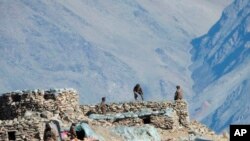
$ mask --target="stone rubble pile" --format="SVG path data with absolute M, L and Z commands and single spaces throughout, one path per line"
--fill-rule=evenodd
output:
M 191 130 L 192 130 L 194 134 L 198 134 L 203 135 L 209 133 L 212 135 L 216 134 L 215 133 L 215 132 L 209 129 L 204 125 L 201 124 L 197 121 L 192 121 L 191 126 L 190 124 Z
M 190 121 L 189 120 L 189 115 L 187 102 L 186 102 L 182 100 L 177 100 L 177 102 L 176 100 L 174 104 L 173 102 L 173 108 L 177 113 L 178 118 L 179 116 L 179 121 L 181 125 L 188 128 L 189 126 Z

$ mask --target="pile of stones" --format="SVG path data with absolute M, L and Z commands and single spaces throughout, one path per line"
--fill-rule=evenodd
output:
M 189 126 L 190 121 L 189 120 L 189 115 L 187 102 L 186 102 L 182 100 L 176 100 L 174 104 L 173 102 L 173 107 L 177 114 L 177 115 L 179 118 L 180 125 L 181 125 L 188 128 Z

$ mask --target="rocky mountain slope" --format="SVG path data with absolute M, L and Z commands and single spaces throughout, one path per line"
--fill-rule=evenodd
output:
M 178 1 L 174 0 L 162 1 L 140 0 L 121 0 L 115 1 L 111 0 L 99 1 L 98 0 L 72 1 L 49 1 L 39 0 L 35 1 L 25 0 L 2 0 L 0 3 L 0 14 L 1 18 L 0 23 L 0 78 L 0 92 L 4 92 L 19 89 L 45 88 L 56 87 L 72 87 L 78 89 L 81 94 L 81 102 L 88 103 L 98 102 L 101 96 L 105 96 L 111 101 L 128 101 L 134 98 L 131 92 L 134 85 L 139 82 L 142 86 L 144 90 L 146 99 L 172 99 L 174 90 L 176 84 L 180 84 L 185 90 L 185 95 L 188 100 L 193 95 L 191 74 L 187 67 L 191 64 L 189 51 L 191 39 L 206 32 L 209 28 L 219 17 L 224 6 L 231 2 L 228 0 L 223 0 L 219 2 L 220 3 L 206 0 L 186 0 Z
M 227 128 L 229 124 L 238 123 L 249 123 L 250 119 L 249 108 L 250 106 L 248 100 L 250 97 L 249 93 L 250 67 L 250 4 L 249 0 L 237 0 L 225 9 L 219 21 L 210 29 L 208 33 L 192 41 L 194 47 L 191 52 L 193 55 L 192 59 L 195 63 L 190 67 L 193 71 L 192 76 L 194 80 L 194 91 L 197 93 L 194 99 L 193 108 L 194 117 L 201 120 L 212 128 L 219 132 Z

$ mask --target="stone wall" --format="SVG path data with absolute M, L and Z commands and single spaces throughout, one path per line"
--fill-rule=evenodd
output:
M 14 136 L 15 140 L 43 140 L 44 124 L 50 120 L 56 119 L 62 121 L 63 125 L 69 126 L 72 122 L 76 122 L 84 118 L 84 116 L 80 109 L 79 104 L 79 100 L 78 95 L 76 91 L 72 89 L 52 89 L 48 90 L 37 90 L 19 91 L 2 94 L 0 97 L 0 141 L 6 141 L 12 138 L 10 136 Z
M 7 141 L 10 139 L 18 141 L 29 140 L 33 140 L 33 141 L 37 140 L 37 141 L 41 140 L 43 136 L 44 126 L 44 121 L 41 120 L 37 118 L 29 118 L 31 119 L 13 120 L 7 120 L 1 121 L 0 132 L 0 141 Z
M 165 102 L 151 102 L 153 101 L 145 102 L 140 102 L 118 103 L 113 103 L 107 104 L 107 114 L 103 115 L 100 109 L 100 105 L 82 105 L 80 106 L 84 114 L 88 116 L 92 119 L 95 120 L 100 121 L 108 125 L 116 124 L 132 126 L 137 125 L 147 124 L 151 124 L 155 126 L 156 127 L 164 129 L 172 129 L 179 126 L 183 126 L 188 127 L 189 121 L 188 109 L 187 104 L 185 101 L 179 100 L 172 103 L 168 102 L 164 101 Z M 103 122 L 103 121 L 107 121 L 108 123 Z
M 2 94 L 0 97 L 0 140 L 6 141 L 7 140 L 14 136 L 15 140 L 42 140 L 45 122 L 55 119 L 61 122 L 61 127 L 69 127 L 71 123 L 75 122 L 84 121 L 91 125 L 106 126 L 119 126 L 117 125 L 134 126 L 148 124 L 152 125 L 158 128 L 167 129 L 173 129 L 180 126 L 189 127 L 189 120 L 187 103 L 185 101 L 165 102 L 167 101 L 159 102 L 154 102 L 150 101 L 146 102 L 137 102 L 139 101 L 124 103 L 111 103 L 107 104 L 107 114 L 103 115 L 101 112 L 99 104 L 95 105 L 79 105 L 79 97 L 76 91 L 72 89 L 51 89 L 49 90 L 36 90 L 18 91 Z
M 57 112 L 57 113 L 61 112 L 67 114 L 71 114 L 75 111 L 80 111 L 79 108 L 79 102 L 78 104 L 79 99 L 77 94 L 75 90 L 71 89 L 52 89 L 48 90 L 37 90 L 19 91 L 7 93 L 2 94 L 2 96 L 0 96 L 0 120 L 9 120 L 24 116 L 25 112 L 28 111 L 36 111 L 38 112 L 49 111 L 53 113 Z
M 138 111 L 142 109 L 147 109 L 145 108 L 152 109 L 154 111 L 159 111 L 159 110 L 168 108 L 173 107 L 173 104 L 169 102 L 165 101 L 161 102 L 157 102 L 149 101 L 147 102 L 137 102 L 119 103 L 111 103 L 107 104 L 107 112 L 110 113 L 119 113 L 130 112 L 134 112 Z M 100 114 L 102 113 L 100 109 L 100 105 L 80 105 L 80 107 L 82 110 L 84 114 L 88 114 L 88 112 L 97 113 L 95 114 Z

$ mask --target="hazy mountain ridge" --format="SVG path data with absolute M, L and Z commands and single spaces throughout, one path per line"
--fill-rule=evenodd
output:
M 0 11 L 2 19 L 0 22 L 0 53 L 2 58 L 0 61 L 1 66 L 0 73 L 1 78 L 0 83 L 1 92 L 19 89 L 51 88 L 52 87 L 72 87 L 78 89 L 81 95 L 81 102 L 88 103 L 92 103 L 99 102 L 100 97 L 105 96 L 111 101 L 125 101 L 133 99 L 132 90 L 133 86 L 138 82 L 142 84 L 145 94 L 146 99 L 173 99 L 173 94 L 176 84 L 182 85 L 185 90 L 185 96 L 189 99 L 192 94 L 192 81 L 188 67 L 191 62 L 188 51 L 191 46 L 189 43 L 192 38 L 206 31 L 219 16 L 220 12 L 223 8 L 220 4 L 216 5 L 207 1 L 187 0 L 181 1 L 162 1 L 155 2 L 148 0 L 142 0 L 134 1 L 129 0 L 115 1 L 111 0 L 101 1 L 85 0 L 87 1 L 36 1 L 22 0 L 18 1 L 10 0 L 4 0 L 0 2 Z M 189 17 L 196 13 L 196 16 L 191 19 L 185 17 Z
M 229 72 L 244 60 L 249 54 L 249 33 L 248 29 L 249 23 L 249 2 L 245 1 L 236 1 L 235 3 L 226 9 L 223 13 L 221 18 L 218 23 L 215 24 L 204 37 L 199 38 L 192 41 L 194 48 L 192 51 L 194 55 L 193 54 L 194 65 L 194 70 L 198 70 L 193 73 L 193 77 L 195 81 L 199 81 L 200 76 L 204 76 L 204 74 L 210 74 L 213 76 L 205 75 L 206 79 L 201 79 L 208 82 L 212 82 L 217 79 L 221 76 Z M 195 90 L 199 91 L 203 89 L 208 84 L 205 82 L 199 82 Z M 240 55 L 244 55 L 239 57 L 236 61 L 235 58 Z M 205 63 L 201 62 L 205 59 Z
M 248 124 L 250 120 L 249 111 L 250 113 L 250 106 L 248 101 L 249 97 L 249 93 L 248 91 L 250 86 L 249 83 L 249 79 L 243 81 L 242 84 L 237 87 L 236 88 L 233 92 L 228 95 L 224 103 L 220 106 L 211 114 L 202 121 L 207 124 L 213 129 L 218 132 L 223 131 L 221 130 L 227 129 L 229 124 Z
M 217 131 L 220 131 L 226 128 L 231 123 L 248 123 L 249 119 L 248 115 L 249 111 L 249 107 L 248 102 L 244 99 L 247 99 L 249 92 L 250 60 L 250 47 L 249 49 L 250 37 L 249 31 L 250 27 L 250 3 L 246 0 L 237 0 L 225 9 L 219 21 L 210 29 L 208 33 L 200 38 L 193 40 L 192 43 L 194 47 L 191 52 L 193 55 L 192 60 L 193 58 L 194 64 L 190 67 L 193 71 L 192 76 L 195 82 L 194 89 L 197 94 L 194 100 L 199 102 L 193 103 L 195 105 L 193 111 L 196 118 L 203 119 L 204 122 Z

